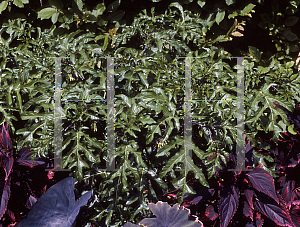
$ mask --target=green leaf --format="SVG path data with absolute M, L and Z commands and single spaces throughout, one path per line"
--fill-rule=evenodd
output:
M 230 5 L 234 3 L 236 1 L 234 0 L 225 0 L 227 5 Z
M 198 0 L 197 2 L 200 7 L 203 8 L 204 4 L 205 6 L 206 0 Z
M 285 25 L 288 26 L 292 26 L 296 24 L 298 22 L 299 18 L 295 16 L 290 16 L 292 17 L 288 17 L 285 21 Z
M 249 13 L 250 11 L 251 13 L 251 11 L 255 6 L 255 5 L 251 3 L 247 5 L 241 12 L 241 14 L 245 15 Z
M 220 22 L 224 19 L 225 15 L 225 11 L 221 11 L 223 12 L 218 12 L 216 16 L 216 23 L 219 25 Z
M 228 15 L 228 19 L 234 18 L 234 17 L 238 16 L 238 13 L 236 12 L 234 12 Z
M 104 4 L 105 3 L 101 3 L 96 6 L 96 9 L 93 10 L 92 13 L 95 17 L 97 17 L 101 15 L 102 15 L 106 8 Z
M 125 95 L 123 94 L 119 94 L 115 96 L 117 97 L 121 97 L 121 98 L 125 103 L 128 107 L 131 107 L 131 99 Z
M 247 47 L 249 48 L 250 57 L 251 55 L 253 58 L 258 60 L 259 62 L 261 58 L 261 55 L 258 49 L 252 46 Z
M 0 14 L 5 10 L 8 4 L 8 1 L 2 1 L 0 4 Z
M 288 126 L 288 132 L 294 135 L 298 134 L 297 133 L 294 129 L 294 124 L 290 124 L 292 125 Z
M 103 47 L 103 51 L 105 51 L 107 49 L 108 43 L 109 34 L 107 33 L 105 36 L 104 43 L 102 49 Z
M 57 12 L 53 14 L 51 18 L 52 23 L 55 24 L 57 22 L 59 14 L 59 12 Z
M 28 4 L 29 2 L 29 0 L 21 0 L 23 4 Z
M 21 0 L 13 0 L 13 4 L 20 8 L 24 8 L 24 6 Z
M 83 9 L 83 4 L 82 0 L 74 0 L 74 1 L 76 4 L 79 10 L 82 11 Z
M 53 16 L 56 12 L 56 9 L 54 8 L 47 7 L 49 8 L 45 8 L 38 12 L 38 18 L 44 19 L 48 19 Z
M 178 8 L 181 13 L 181 15 L 184 22 L 185 19 L 183 9 L 183 8 L 178 2 L 174 2 L 170 4 L 169 7 L 173 7 L 171 6 Z

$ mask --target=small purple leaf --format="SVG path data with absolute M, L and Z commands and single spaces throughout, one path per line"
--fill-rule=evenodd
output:
M 5 182 L 7 180 L 9 176 L 13 165 L 14 159 L 11 155 L 11 157 L 8 157 L 4 156 L 3 159 L 4 159 L 3 162 L 3 166 L 6 174 L 5 178 Z
M 33 205 L 34 204 L 36 203 L 37 199 L 35 198 L 31 195 L 30 195 L 25 205 L 28 209 L 32 209 L 31 208 Z
M 243 213 L 246 217 L 250 217 L 253 222 L 253 212 L 250 206 L 249 207 L 249 203 L 246 201 L 244 201 L 244 204 Z
M 261 214 L 256 212 L 256 219 L 255 217 L 256 223 L 256 227 L 262 227 L 264 222 L 264 220 L 261 216 Z
M 220 227 L 224 227 L 228 226 L 229 223 L 232 218 L 237 210 L 240 195 L 238 187 L 232 186 L 232 188 L 225 188 L 221 190 L 221 193 L 219 203 L 220 226 Z
M 19 150 L 18 154 L 20 156 L 15 161 L 19 163 L 19 165 L 28 166 L 32 168 L 33 167 L 40 167 L 49 168 L 53 168 L 53 165 L 50 165 L 50 161 L 45 159 L 45 158 L 43 159 L 36 156 L 34 159 L 33 163 L 32 164 L 31 156 L 33 153 L 33 151 L 28 147 L 27 147 Z
M 251 208 L 254 209 L 253 204 L 253 194 L 254 194 L 253 190 L 249 189 L 245 189 L 244 192 L 247 200 Z
M 214 221 L 219 215 L 216 211 L 215 213 L 215 210 L 213 206 L 211 205 L 210 205 L 206 208 L 205 213 L 205 217 L 209 219 L 210 221 Z
M 0 133 L 0 148 L 1 148 L 7 151 L 11 151 L 13 148 L 11 139 L 9 133 L 9 123 L 7 122 L 3 124 L 2 129 Z
M 2 218 L 6 211 L 8 202 L 10 195 L 10 191 L 11 177 L 9 177 L 6 182 L 1 179 L 0 180 L 1 199 L 0 214 L 0 219 Z

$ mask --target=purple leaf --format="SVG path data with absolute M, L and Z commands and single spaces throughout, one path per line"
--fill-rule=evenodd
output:
M 10 189 L 11 179 L 10 177 L 6 180 L 8 181 L 2 181 L 4 180 L 0 179 L 1 198 L 0 215 L 0 219 L 2 218 L 6 211 L 8 202 L 10 195 Z
M 254 203 L 256 208 L 258 211 L 272 220 L 278 225 L 281 226 L 285 226 L 294 227 L 294 226 L 289 215 L 282 209 L 276 205 L 270 203 L 266 203 L 268 202 L 267 199 L 265 201 L 261 201 L 265 199 L 261 198 L 261 199 L 256 198 Z
M 5 171 L 6 175 L 5 177 L 5 181 L 7 180 L 10 174 L 13 164 L 14 160 L 12 156 L 10 157 L 8 157 L 4 156 L 3 159 L 4 159 L 3 162 L 3 167 Z
M 246 201 L 244 201 L 244 204 L 243 213 L 246 217 L 250 217 L 253 222 L 253 212 L 250 206 L 249 207 L 249 203 Z
M 254 188 L 258 191 L 263 193 L 267 195 L 273 199 L 279 204 L 279 201 L 276 195 L 274 182 L 273 178 L 270 174 L 270 173 L 265 170 L 256 167 L 250 172 L 246 174 L 248 177 Z
M 36 156 L 34 159 L 33 163 L 32 164 L 31 156 L 33 153 L 33 151 L 28 147 L 18 150 L 20 151 L 18 153 L 19 157 L 15 160 L 19 163 L 19 165 L 27 166 L 32 167 L 30 168 L 37 166 L 35 167 L 53 168 L 53 165 L 50 164 L 50 160 L 40 158 Z
M 216 211 L 215 213 L 215 210 L 213 206 L 211 205 L 210 205 L 206 208 L 205 213 L 205 217 L 209 219 L 211 221 L 215 220 L 219 215 Z
M 250 205 L 251 208 L 254 209 L 253 204 L 253 194 L 254 194 L 253 190 L 249 189 L 245 189 L 244 192 L 249 205 Z
M 233 216 L 237 210 L 238 205 L 239 201 L 240 194 L 238 188 L 234 186 L 231 186 L 233 187 L 229 189 L 227 188 L 222 189 L 221 192 L 219 203 L 220 226 L 221 227 L 226 227 L 229 223 Z
M 81 198 L 75 203 L 74 186 L 74 180 L 72 177 L 68 177 L 49 188 L 46 193 L 41 196 L 37 202 L 33 205 L 31 209 L 28 213 L 26 218 L 21 221 L 19 227 L 36 226 L 51 227 L 55 226 L 66 227 L 70 227 L 75 220 L 79 212 L 80 208 L 86 204 L 91 196 L 92 192 L 90 191 L 81 196 Z
M 34 204 L 36 203 L 37 199 L 31 195 L 30 195 L 25 205 L 28 209 L 32 209 L 31 208 L 33 205 Z
M 256 223 L 256 227 L 262 227 L 264 222 L 264 220 L 261 216 L 261 215 L 262 214 L 256 213 L 256 219 L 255 217 Z
M 212 189 L 196 190 L 196 194 L 185 193 L 183 197 L 183 204 L 195 205 L 199 203 L 202 199 L 207 198 L 205 199 L 210 198 L 214 195 L 215 191 L 212 187 Z
M 295 187 L 295 182 L 294 180 L 290 180 L 286 181 L 286 177 L 284 176 L 283 176 L 279 178 L 278 182 L 280 182 L 280 186 L 283 188 L 280 191 L 281 196 L 282 196 L 286 203 L 287 204 L 288 204 L 295 199 L 296 195 L 293 191 Z
M 0 133 L 0 148 L 1 148 L 7 151 L 11 151 L 13 148 L 11 139 L 9 133 L 9 123 L 7 122 L 3 124 L 2 129 Z
M 291 219 L 296 227 L 300 227 L 300 215 L 296 213 L 294 213 L 294 212 L 290 214 L 291 218 Z

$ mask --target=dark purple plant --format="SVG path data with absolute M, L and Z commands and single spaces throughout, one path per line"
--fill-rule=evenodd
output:
M 218 226 L 222 227 L 233 226 L 259 227 L 263 226 L 279 226 L 300 227 L 300 194 L 295 185 L 300 183 L 298 178 L 300 157 L 299 142 L 299 132 L 293 136 L 283 132 L 283 135 L 291 137 L 284 139 L 280 138 L 273 155 L 271 151 L 266 152 L 276 161 L 274 163 L 277 174 L 281 175 L 278 179 L 274 180 L 270 173 L 262 168 L 262 164 L 253 169 L 253 171 L 231 172 L 226 170 L 236 168 L 236 159 L 234 154 L 230 153 L 227 166 L 222 165 L 224 171 L 216 170 L 216 175 L 219 180 L 211 181 L 209 190 L 204 188 L 200 190 L 201 186 L 196 180 L 191 185 L 197 193 L 193 194 L 186 193 L 183 198 L 183 206 L 193 210 L 205 226 Z M 299 105 L 293 114 L 274 103 L 278 108 L 282 108 L 299 131 L 300 127 L 300 122 Z M 246 169 L 250 169 L 253 163 L 252 154 L 253 147 L 250 146 L 249 140 L 246 147 Z M 258 152 L 263 152 L 263 150 L 258 150 Z
M 93 193 L 90 191 L 81 196 L 79 200 L 75 202 L 74 187 L 75 183 L 73 177 L 68 177 L 49 188 L 46 193 L 41 196 L 38 200 L 32 207 L 28 213 L 26 218 L 21 221 L 19 227 L 40 226 L 47 227 L 51 227 L 55 226 L 66 227 L 75 226 L 75 220 L 79 212 L 80 208 L 86 204 L 90 198 Z

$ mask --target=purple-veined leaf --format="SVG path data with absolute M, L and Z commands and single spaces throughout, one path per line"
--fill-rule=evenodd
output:
M 277 225 L 282 226 L 294 227 L 294 225 L 291 220 L 290 215 L 278 206 L 274 204 L 271 204 L 272 201 L 268 198 L 255 198 L 254 205 L 255 203 L 255 208 L 261 213 L 276 223 Z
M 9 133 L 9 123 L 7 122 L 3 124 L 2 127 L 0 134 L 0 147 L 1 151 L 7 154 L 9 154 L 11 153 L 13 148 L 11 139 Z
M 86 204 L 91 196 L 92 192 L 90 191 L 81 196 L 79 200 L 75 202 L 74 187 L 75 183 L 73 177 L 68 177 L 49 188 L 46 193 L 42 195 L 29 211 L 26 218 L 21 221 L 19 227 L 36 226 L 51 227 L 55 226 L 66 227 L 70 227 L 74 222 L 79 212 L 80 208 Z
M 295 182 L 294 180 L 290 180 L 286 181 L 286 176 L 283 176 L 279 178 L 277 182 L 279 182 L 281 187 L 280 194 L 284 200 L 286 205 L 290 209 L 292 202 L 296 197 L 296 195 L 293 190 L 294 190 L 295 186 Z
M 255 167 L 252 172 L 250 172 L 246 174 L 248 177 L 254 188 L 258 191 L 263 193 L 267 195 L 273 199 L 279 204 L 279 201 L 276 195 L 274 182 L 273 178 L 270 174 L 270 173 L 263 169 Z
M 12 156 L 8 157 L 4 156 L 3 159 L 3 167 L 5 171 L 6 175 L 5 173 L 5 180 L 6 182 L 9 176 L 13 165 L 14 159 Z
M 253 204 L 253 194 L 254 194 L 253 190 L 249 189 L 245 189 L 244 192 L 249 205 L 250 205 L 251 208 L 254 209 Z
M 244 201 L 243 213 L 246 217 L 250 217 L 253 222 L 253 212 L 250 206 L 249 207 L 249 203 L 246 201 Z
M 230 188 L 225 188 L 221 190 L 220 198 L 219 203 L 220 226 L 220 227 L 224 227 L 228 226 L 229 223 L 232 218 L 237 210 L 240 195 L 239 190 L 237 187 L 233 186 L 229 189 Z
M 215 210 L 213 206 L 211 205 L 210 205 L 206 208 L 205 213 L 205 217 L 209 219 L 208 220 L 212 221 L 216 219 L 219 215 L 216 211 L 215 213 Z

